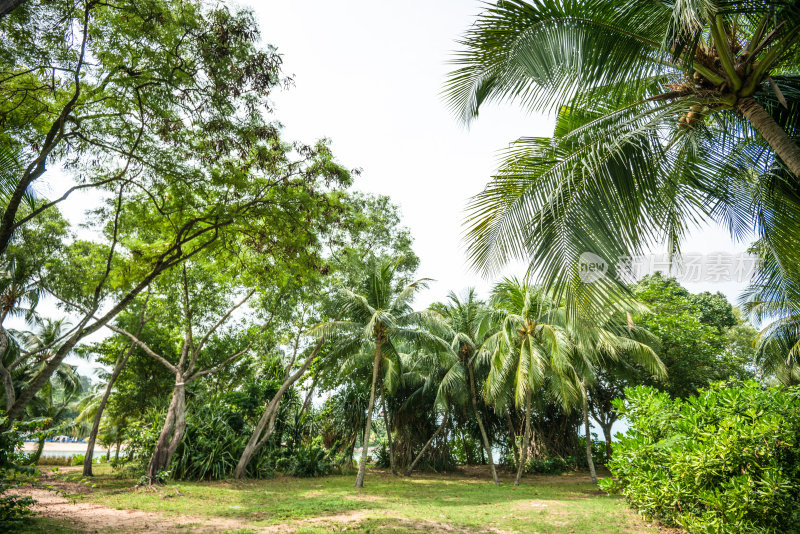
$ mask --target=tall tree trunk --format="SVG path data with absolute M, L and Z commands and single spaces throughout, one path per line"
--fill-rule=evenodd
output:
M 602 425 L 602 430 L 603 430 L 606 447 L 606 461 L 610 460 L 612 455 L 612 436 L 611 431 L 613 422 L 610 424 Z
M 518 463 L 520 458 L 519 455 L 519 449 L 517 443 L 517 437 L 511 417 L 508 407 L 505 411 L 505 418 L 512 446 L 512 454 L 513 454 L 515 463 Z
M 301 415 L 307 412 L 311 405 L 312 398 L 316 385 L 316 377 L 311 385 L 309 390 L 307 394 L 300 413 Z
M 592 456 L 592 439 L 590 430 L 590 426 L 588 414 L 588 388 L 585 381 L 583 383 L 584 395 L 583 412 L 587 461 L 589 468 L 591 477 L 593 484 L 597 484 L 597 477 Z
M 304 374 L 319 352 L 324 342 L 324 337 L 318 341 L 316 346 L 297 371 L 285 377 L 282 385 L 270 401 L 250 437 L 234 471 L 234 478 L 243 478 L 247 468 L 252 458 L 271 436 L 275 429 L 275 423 L 282 398 L 288 389 Z M 291 370 L 287 369 L 287 374 Z
M 381 363 L 381 339 L 378 335 L 376 338 L 376 352 L 373 367 L 373 371 L 371 388 L 368 406 L 367 415 L 362 445 L 362 453 L 359 464 L 359 468 L 355 484 L 355 488 L 362 488 L 365 475 L 368 455 L 368 451 L 374 404 L 377 380 Z
M 469 451 L 465 432 L 462 427 L 460 430 L 462 440 L 461 440 L 465 458 L 465 465 L 468 466 L 472 463 L 470 461 L 471 459 L 470 451 Z
M 38 462 L 42 455 L 45 442 L 45 436 L 40 436 L 38 440 L 37 448 L 31 457 L 27 458 L 25 465 L 34 465 Z
M 525 396 L 525 428 L 523 438 L 520 447 L 520 458 L 514 485 L 518 486 L 525 468 L 527 461 L 531 438 L 531 391 L 528 389 Z
M 740 98 L 736 105 L 738 109 L 742 114 L 764 138 L 770 146 L 796 177 L 800 179 L 800 147 L 773 118 L 753 97 Z
M 357 433 L 356 433 L 349 448 L 349 467 L 352 468 L 354 460 L 354 455 L 357 438 Z
M 475 384 L 473 368 L 471 362 L 467 365 L 470 384 L 471 401 L 478 425 L 481 433 L 483 444 L 488 460 L 494 485 L 499 485 L 499 481 L 497 476 L 490 445 L 487 434 L 484 427 L 480 413 L 478 409 L 475 388 Z
M 179 374 L 176 377 L 176 382 L 164 425 L 160 434 L 152 457 L 147 470 L 147 475 L 151 485 L 158 483 L 157 477 L 159 473 L 167 469 L 174 453 L 183 437 L 185 430 L 186 405 L 185 400 L 185 388 L 183 376 Z
M 390 467 L 393 475 L 397 476 L 398 474 L 395 462 L 395 455 L 392 437 L 392 431 L 385 399 L 385 388 L 382 383 L 382 393 L 381 391 L 382 406 L 384 418 L 384 423 L 386 428 L 388 445 L 389 446 L 390 462 Z
M 0 18 L 10 13 L 19 6 L 26 2 L 28 0 L 0 0 Z
M 13 385 L 13 379 L 10 370 L 6 368 L 3 362 L 10 343 L 5 329 L 2 323 L 5 318 L 5 313 L 0 320 L 0 379 L 2 379 L 2 386 L 4 391 L 5 403 L 5 409 L 7 413 L 13 406 L 16 400 L 16 397 Z
M 405 473 L 405 476 L 410 476 L 413 470 L 416 465 L 420 460 L 433 441 L 441 432 L 445 426 L 448 420 L 449 416 L 449 406 L 443 416 L 442 422 L 434 433 L 425 444 L 422 449 L 413 461 L 409 466 Z
M 103 413 L 115 382 L 124 366 L 127 362 L 135 344 L 131 343 L 126 351 L 120 358 L 114 368 L 110 377 L 105 391 L 97 410 L 89 437 L 83 465 L 83 476 L 93 476 L 92 467 L 93 455 L 96 441 Z M 137 336 L 142 332 L 140 326 Z

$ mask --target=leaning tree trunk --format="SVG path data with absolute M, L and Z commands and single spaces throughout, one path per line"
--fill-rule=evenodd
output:
M 480 413 L 478 409 L 476 397 L 474 375 L 473 369 L 471 364 L 467 365 L 469 377 L 471 400 L 476 419 L 481 433 L 483 444 L 488 460 L 494 484 L 499 486 L 499 483 L 487 434 L 484 427 Z
M 613 423 L 601 425 L 604 435 L 605 442 L 606 448 L 606 461 L 610 460 L 612 455 L 612 436 L 611 431 Z
M 372 420 L 372 416 L 374 405 L 376 386 L 381 360 L 381 340 L 378 336 L 376 343 L 376 353 L 373 366 L 373 371 L 371 389 L 368 406 L 365 428 L 363 436 L 362 453 L 359 464 L 359 468 L 355 484 L 355 488 L 362 488 L 366 470 L 369 443 Z
M 524 434 L 520 448 L 520 455 L 515 482 L 514 485 L 518 487 L 527 462 L 528 450 L 530 446 L 531 436 L 531 392 L 529 388 L 526 392 L 525 401 L 525 427 Z
M 177 375 L 176 382 L 164 425 L 160 434 L 152 457 L 147 470 L 147 476 L 151 485 L 158 483 L 158 474 L 167 469 L 171 461 L 173 455 L 184 435 L 186 422 L 185 386 L 183 376 Z
M 389 446 L 390 462 L 390 467 L 393 475 L 397 476 L 398 474 L 395 462 L 395 453 L 391 433 L 392 433 L 388 411 L 386 406 L 384 386 L 382 384 L 382 393 L 381 397 L 382 401 L 382 406 L 384 418 L 384 423 L 386 428 L 388 445 Z
M 9 347 L 9 341 L 8 336 L 3 324 L 5 317 L 5 312 L 0 318 L 0 375 L 4 392 L 5 400 L 5 409 L 7 413 L 13 406 L 16 400 L 12 376 L 10 370 L 5 367 L 3 360 Z
M 0 18 L 10 13 L 19 6 L 26 2 L 28 0 L 0 0 Z
M 508 407 L 505 411 L 505 416 L 507 427 L 512 445 L 512 452 L 515 462 L 519 462 L 520 457 L 519 454 L 519 449 L 517 445 L 517 437 L 511 417 Z
M 449 406 L 445 413 L 442 422 L 434 433 L 425 444 L 422 449 L 413 461 L 409 466 L 405 473 L 405 476 L 410 476 L 414 468 L 434 440 L 441 432 L 445 426 L 448 420 L 449 416 Z
M 797 179 L 800 178 L 800 147 L 759 103 L 752 97 L 741 98 L 735 106 L 742 114 L 764 138 Z
M 40 436 L 38 441 L 37 448 L 33 455 L 27 458 L 25 462 L 26 465 L 34 465 L 38 462 L 42 455 L 45 442 L 45 436 Z
M 592 456 L 592 440 L 590 430 L 590 426 L 588 414 L 588 389 L 585 380 L 583 384 L 584 392 L 583 415 L 585 434 L 585 438 L 587 461 L 591 477 L 593 484 L 597 484 L 597 477 Z
M 92 467 L 93 455 L 97 437 L 103 413 L 114 384 L 124 366 L 127 362 L 135 344 L 131 343 L 123 357 L 118 361 L 113 370 L 93 421 L 83 465 L 83 476 L 93 476 Z M 137 333 L 141 332 L 141 327 Z

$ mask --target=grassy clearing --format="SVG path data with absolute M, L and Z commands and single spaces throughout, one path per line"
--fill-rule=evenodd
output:
M 244 527 L 235 532 L 267 530 L 311 533 L 336 531 L 367 532 L 457 531 L 468 532 L 607 533 L 653 533 L 659 530 L 636 517 L 619 498 L 602 494 L 590 482 L 586 475 L 573 473 L 560 476 L 533 476 L 526 478 L 521 486 L 515 488 L 508 479 L 499 487 L 493 486 L 484 470 L 450 475 L 419 475 L 409 478 L 398 478 L 382 472 L 370 472 L 362 490 L 353 489 L 354 476 L 333 476 L 316 479 L 280 477 L 263 481 L 175 482 L 156 491 L 133 490 L 134 480 L 115 478 L 102 468 L 90 485 L 80 484 L 79 472 L 59 475 L 60 481 L 71 480 L 72 491 L 83 491 L 73 497 L 79 502 L 91 502 L 122 510 L 139 510 L 160 514 L 168 518 L 192 516 L 202 520 L 238 522 Z M 29 531 L 59 532 L 55 525 L 49 523 L 47 529 Z

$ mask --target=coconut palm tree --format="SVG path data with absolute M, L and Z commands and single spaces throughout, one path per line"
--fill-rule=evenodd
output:
M 380 371 L 377 379 L 380 389 L 379 393 L 381 405 L 381 413 L 387 433 L 387 440 L 389 447 L 390 467 L 393 474 L 398 475 L 395 463 L 396 459 L 392 434 L 393 427 L 390 420 L 391 417 L 387 403 L 387 397 L 393 393 L 403 381 L 403 353 L 392 351 L 386 351 L 382 353 L 379 367 Z M 374 352 L 371 347 L 367 351 L 361 350 L 346 356 L 340 367 L 339 374 L 343 377 L 350 377 L 362 370 L 367 369 L 371 372 L 374 367 Z M 395 343 L 395 349 L 401 349 Z
M 499 484 L 491 447 L 478 404 L 485 405 L 476 385 L 475 367 L 485 343 L 497 330 L 495 323 L 489 315 L 486 305 L 478 299 L 474 288 L 468 288 L 461 299 L 451 291 L 448 296 L 448 304 L 436 308 L 443 316 L 447 326 L 446 339 L 450 339 L 450 349 L 447 363 L 448 369 L 440 384 L 437 399 L 442 399 L 439 403 L 444 405 L 443 399 L 465 400 L 469 403 L 480 430 L 482 442 L 488 461 L 494 484 Z
M 362 443 L 363 447 L 355 487 L 362 488 L 364 480 L 376 390 L 384 354 L 395 356 L 398 352 L 394 344 L 401 339 L 415 346 L 426 345 L 444 347 L 444 343 L 436 336 L 426 330 L 425 326 L 438 320 L 436 315 L 428 311 L 414 311 L 410 305 L 416 293 L 427 286 L 428 279 L 417 280 L 404 287 L 398 287 L 395 278 L 396 261 L 376 261 L 357 291 L 343 289 L 337 296 L 336 308 L 340 310 L 342 319 L 320 324 L 313 330 L 317 335 L 338 340 L 333 353 L 346 354 L 374 352 L 370 395 L 367 410 L 367 416 Z
M 740 299 L 744 311 L 752 317 L 756 324 L 766 324 L 757 338 L 757 348 L 756 363 L 765 378 L 776 378 L 785 385 L 800 384 L 800 281 L 787 270 L 794 266 L 781 265 L 766 243 L 762 241 L 755 246 L 754 250 L 759 253 L 758 267 L 755 278 Z
M 597 381 L 598 371 L 617 367 L 622 364 L 640 366 L 657 379 L 665 378 L 667 370 L 651 346 L 656 343 L 656 338 L 646 330 L 634 325 L 629 312 L 622 313 L 611 306 L 606 314 L 588 319 L 583 317 L 576 321 L 567 321 L 566 311 L 562 308 L 556 312 L 559 322 L 567 328 L 572 347 L 572 368 L 575 372 L 575 379 L 580 391 L 580 403 L 583 417 L 586 455 L 593 483 L 598 483 L 592 455 L 592 441 L 590 429 L 588 404 L 590 386 Z
M 572 348 L 568 333 L 562 324 L 553 320 L 560 318 L 552 313 L 555 307 L 546 294 L 538 287 L 517 278 L 505 278 L 492 289 L 491 304 L 501 326 L 484 344 L 484 353 L 491 356 L 491 369 L 485 385 L 486 396 L 502 410 L 507 402 L 512 402 L 518 407 L 524 407 L 524 432 L 519 456 L 515 486 L 519 484 L 527 459 L 527 454 L 531 440 L 531 424 L 532 396 L 534 392 L 543 392 L 544 388 L 563 405 L 569 407 L 576 403 L 579 396 L 575 386 L 576 374 L 571 362 Z
M 31 418 L 44 420 L 43 431 L 69 423 L 69 427 L 74 427 L 74 418 L 79 398 L 84 392 L 84 387 L 75 367 L 62 362 L 45 385 L 26 407 L 27 415 Z M 13 370 L 14 380 L 17 384 L 25 384 L 34 378 L 49 361 L 60 347 L 59 341 L 71 325 L 65 320 L 42 319 L 36 321 L 38 327 L 36 331 L 23 334 L 25 350 L 37 356 L 27 359 Z M 32 456 L 27 461 L 32 464 L 38 461 L 42 453 L 46 435 L 40 432 L 38 447 Z
M 754 229 L 760 237 L 768 237 L 783 265 L 797 265 L 800 254 L 794 245 L 797 225 L 783 231 L 763 215 L 762 202 L 752 202 L 754 195 L 774 204 L 777 196 L 755 176 L 775 176 L 777 168 L 795 185 L 800 175 L 800 147 L 795 140 L 800 130 L 800 2 L 732 2 L 717 0 L 687 0 L 662 2 L 593 0 L 563 2 L 555 0 L 500 0 L 486 8 L 464 36 L 445 90 L 452 108 L 464 122 L 474 119 L 483 105 L 491 101 L 516 101 L 529 111 L 557 113 L 553 138 L 522 138 L 509 147 L 499 171 L 485 189 L 471 200 L 467 235 L 469 258 L 477 266 L 491 271 L 511 258 L 525 258 L 547 289 L 566 296 L 569 311 L 601 312 L 605 302 L 627 294 L 614 268 L 619 258 L 634 256 L 666 241 L 671 254 L 677 253 L 686 230 L 700 220 L 716 221 L 728 227 L 735 238 L 744 239 Z M 608 269 L 607 275 L 590 284 L 580 278 L 581 258 L 585 254 Z
M 23 256 L 11 256 L 0 264 L 0 376 L 4 393 L 6 410 L 10 409 L 16 399 L 12 375 L 16 367 L 24 363 L 25 355 L 18 350 L 19 346 L 6 329 L 4 323 L 9 317 L 23 317 L 27 322 L 35 318 L 35 309 L 43 292 L 40 286 L 34 282 L 31 267 Z M 10 351 L 15 354 L 12 359 Z

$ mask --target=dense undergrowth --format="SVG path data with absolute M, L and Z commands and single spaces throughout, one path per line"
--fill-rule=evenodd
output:
M 617 480 L 605 479 L 602 485 L 604 489 L 624 495 L 634 507 L 648 515 L 685 528 L 695 534 L 800 533 L 800 388 L 766 388 L 750 380 L 744 383 L 716 384 L 687 400 L 671 399 L 667 394 L 648 387 L 628 389 L 625 402 L 617 402 L 617 408 L 630 421 L 630 432 L 615 445 L 614 456 L 608 465 Z

